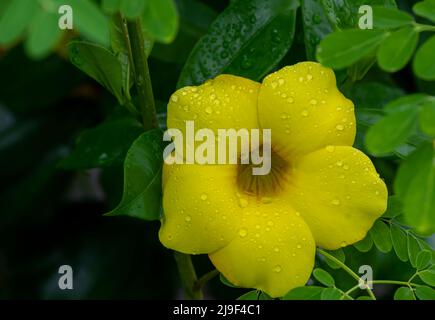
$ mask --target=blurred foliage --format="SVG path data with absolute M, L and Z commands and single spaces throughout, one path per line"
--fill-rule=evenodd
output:
M 373 267 L 375 279 L 401 280 L 410 286 L 375 285 L 375 295 L 385 299 L 434 299 L 434 255 L 430 244 L 435 228 L 435 9 L 435 1 L 389 0 L 274 0 L 270 1 L 154 0 L 145 1 L 133 0 L 2 0 L 0 4 L 0 229 L 0 298 L 60 298 L 64 299 L 157 298 L 182 297 L 173 256 L 157 242 L 158 223 L 143 220 L 158 220 L 161 213 L 161 131 L 144 132 L 139 119 L 135 78 L 125 30 L 127 22 L 140 18 L 160 125 L 164 129 L 166 102 L 177 87 L 200 83 L 221 73 L 230 73 L 260 81 L 264 75 L 286 65 L 305 60 L 316 60 L 335 69 L 340 89 L 355 103 L 359 132 L 354 146 L 369 154 L 388 187 L 390 195 L 388 210 L 376 223 L 365 239 L 351 246 L 317 257 L 315 270 L 308 286 L 292 290 L 283 299 L 313 299 L 370 298 L 361 290 L 344 295 L 358 283 L 342 270 L 342 263 L 354 270 L 367 263 Z M 222 276 L 211 281 L 206 289 L 207 296 L 217 298 L 270 299 L 265 293 L 247 290 L 244 295 Z M 60 291 L 57 287 L 58 267 L 69 263 L 75 270 L 75 291 Z M 57 27 L 60 4 L 74 7 L 74 31 L 62 30 Z M 374 30 L 359 30 L 359 5 L 373 5 Z M 200 275 L 212 267 L 206 257 L 193 257 Z

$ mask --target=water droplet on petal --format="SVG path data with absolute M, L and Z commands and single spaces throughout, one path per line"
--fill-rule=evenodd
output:
M 205 110 L 205 111 L 207 114 L 211 114 L 213 111 L 211 107 L 207 107 Z
M 346 247 L 347 245 L 347 244 L 344 240 L 341 244 L 341 247 Z
M 201 200 L 205 201 L 206 199 L 207 201 L 207 197 L 208 198 L 206 194 L 202 194 L 201 196 Z
M 342 161 L 338 161 L 337 160 L 336 165 L 340 167 L 343 166 L 343 162 Z
M 238 233 L 240 237 L 246 237 L 247 233 L 247 230 L 245 229 L 240 229 Z
M 274 272 L 277 273 L 281 272 L 282 271 L 282 267 L 280 265 L 276 265 L 273 269 Z
M 190 222 L 191 220 L 191 218 L 188 214 L 185 218 L 186 223 L 187 222 Z
M 306 110 L 303 110 L 301 113 L 301 114 L 303 117 L 307 117 L 309 114 L 310 113 Z
M 326 149 L 328 152 L 334 152 L 335 148 L 334 146 L 327 146 Z
M 172 102 L 175 102 L 175 104 L 178 100 L 179 99 L 177 95 L 173 95 L 171 98 Z
M 336 128 L 339 132 L 340 131 L 344 130 L 344 126 L 342 125 L 337 125 Z
M 275 81 L 274 80 L 271 84 L 272 88 L 276 88 L 278 85 L 279 84 Z
M 316 99 L 312 99 L 311 101 L 310 99 L 310 104 L 315 105 L 318 103 Z
M 337 206 L 340 205 L 340 200 L 339 199 L 335 199 L 333 200 L 332 200 L 331 204 L 332 202 L 332 204 Z

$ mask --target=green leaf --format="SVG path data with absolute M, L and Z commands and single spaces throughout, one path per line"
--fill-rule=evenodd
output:
M 414 227 L 416 231 L 422 234 L 432 234 L 435 230 L 435 155 L 434 146 L 429 142 L 422 145 L 401 164 L 398 171 L 394 185 L 396 193 L 403 199 L 404 207 L 404 219 L 410 226 Z
M 316 268 L 313 272 L 313 275 L 319 282 L 328 287 L 333 287 L 335 284 L 334 278 L 326 271 L 320 268 Z
M 396 8 L 379 6 L 372 6 L 373 10 L 373 20 L 374 28 L 383 29 L 392 29 L 412 24 L 414 22 L 414 18 L 409 14 Z
M 412 266 L 415 267 L 416 267 L 417 263 L 417 257 L 422 248 L 416 238 L 410 233 L 408 233 L 407 242 L 409 260 Z
M 110 14 L 113 14 L 119 11 L 120 10 L 121 0 L 102 0 L 102 7 L 104 11 Z
M 321 300 L 341 300 L 339 299 L 343 296 L 342 295 L 341 291 L 336 288 L 332 287 L 333 288 L 327 288 L 322 291 L 321 296 Z
M 200 39 L 191 53 L 183 69 L 178 82 L 178 87 L 201 83 L 222 73 L 227 73 L 242 76 L 255 80 L 259 80 L 274 67 L 284 56 L 292 44 L 295 28 L 295 20 L 297 1 L 293 0 L 272 0 L 268 1 L 256 0 L 240 0 L 233 3 L 222 12 L 210 27 L 208 33 Z
M 386 32 L 377 30 L 356 30 L 351 30 L 337 31 L 327 36 L 320 44 L 317 51 L 317 58 L 319 62 L 328 67 L 336 69 L 341 69 L 351 65 L 363 58 L 371 54 L 385 38 L 388 34 Z
M 435 269 L 433 266 L 432 268 L 419 272 L 418 274 L 422 281 L 431 286 L 435 286 Z
M 413 290 L 408 287 L 401 287 L 397 289 L 394 295 L 394 300 L 416 300 L 414 295 Z
M 435 137 L 435 100 L 433 100 L 422 105 L 420 112 L 419 118 L 421 130 L 427 134 L 432 137 Z
M 259 300 L 259 296 L 260 292 L 256 290 L 251 290 L 253 291 L 250 291 L 237 298 L 237 300 Z
M 124 164 L 124 192 L 121 202 L 117 207 L 106 215 L 126 215 L 146 220 L 156 220 L 160 219 L 161 209 L 161 180 L 163 159 L 162 156 L 163 152 L 162 133 L 160 130 L 152 130 L 141 135 L 132 145 L 127 154 Z
M 413 61 L 413 68 L 414 72 L 419 78 L 430 81 L 435 79 L 435 61 L 433 57 L 435 50 L 435 36 L 433 36 L 419 47 Z
M 416 266 L 417 270 L 422 270 L 429 266 L 431 262 L 432 258 L 432 252 L 428 250 L 422 250 L 422 251 L 418 253 L 416 260 Z
M 148 3 L 152 3 L 153 1 L 133 0 L 122 0 L 121 2 L 120 9 L 121 13 L 127 18 L 129 19 L 133 19 L 137 18 L 142 15 L 144 11 L 146 6 Z
M 227 286 L 234 288 L 241 288 L 233 284 L 227 279 L 225 278 L 223 274 L 220 274 L 220 281 Z
M 368 131 L 365 138 L 365 144 L 370 153 L 377 155 L 388 153 L 406 142 L 406 139 L 415 131 L 417 126 L 418 113 L 419 109 L 415 108 L 388 115 L 373 125 Z
M 0 45 L 5 46 L 13 44 L 24 32 L 32 20 L 33 17 L 37 11 L 39 6 L 37 1 L 19 0 L 14 0 L 9 2 L 3 10 L 2 14 L 0 17 Z
M 432 21 L 433 22 L 435 22 L 435 1 L 433 0 L 427 0 L 416 3 L 413 7 L 413 10 L 415 14 L 422 17 Z
M 321 294 L 325 288 L 316 286 L 306 286 L 302 287 L 298 287 L 293 289 L 283 297 L 283 300 L 320 300 L 321 296 Z
M 418 43 L 419 33 L 411 26 L 409 27 L 405 27 L 391 33 L 382 43 L 377 54 L 377 59 L 380 66 L 383 70 L 390 72 L 395 72 L 403 68 L 410 60 Z
M 354 246 L 358 251 L 363 252 L 369 252 L 373 245 L 373 239 L 369 236 L 371 235 L 366 235 L 366 237 L 358 242 L 354 244 Z
M 390 230 L 392 243 L 397 256 L 400 260 L 406 262 L 408 259 L 407 238 L 407 235 L 405 231 L 403 231 L 400 227 L 393 223 L 390 226 Z
M 392 242 L 391 240 L 389 227 L 383 222 L 379 220 L 377 220 L 374 224 L 372 228 L 369 232 L 369 233 L 372 238 L 374 242 L 374 243 L 379 250 L 380 251 L 384 253 L 391 251 L 392 247 Z
M 135 119 L 131 117 L 124 117 L 104 122 L 96 127 L 85 131 L 78 138 L 76 147 L 72 153 L 65 159 L 61 162 L 60 166 L 67 169 L 87 169 L 99 167 L 106 167 L 114 165 L 122 165 L 124 161 L 127 152 L 133 142 L 143 131 L 141 124 Z
M 173 41 L 177 33 L 179 21 L 178 14 L 173 0 L 149 0 L 145 9 L 142 19 L 143 24 L 148 33 L 156 40 L 165 43 L 169 43 Z
M 343 249 L 339 248 L 341 249 L 333 250 L 328 250 L 327 252 L 336 258 L 343 263 L 344 263 L 346 258 Z M 335 261 L 328 259 L 330 258 L 325 257 L 325 261 L 328 265 L 330 267 L 334 269 L 340 269 L 341 267 Z
M 28 36 L 25 43 L 25 48 L 28 55 L 35 59 L 45 58 L 58 43 L 61 39 L 62 33 L 58 26 L 58 22 L 59 16 L 54 12 L 47 11 L 41 8 L 35 14 L 28 31 Z
M 435 300 L 435 290 L 429 287 L 425 286 L 418 286 L 415 290 L 415 292 L 417 296 L 420 300 Z
M 386 211 L 383 215 L 384 218 L 394 218 L 402 214 L 403 212 L 403 206 L 401 202 L 397 196 L 392 196 L 388 197 L 387 209 Z
M 388 114 L 392 114 L 412 109 L 416 109 L 426 102 L 431 100 L 431 97 L 425 94 L 419 93 L 411 94 L 403 96 L 390 102 L 384 107 L 384 111 Z
M 121 60 L 108 50 L 98 45 L 90 43 L 74 41 L 69 44 L 69 50 L 71 62 L 78 68 L 97 81 L 108 90 L 117 98 L 119 103 L 123 105 L 128 101 L 130 96 L 129 93 L 130 86 L 129 79 L 129 64 L 128 59 Z

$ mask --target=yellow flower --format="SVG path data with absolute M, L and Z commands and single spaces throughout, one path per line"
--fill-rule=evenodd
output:
M 185 87 L 175 92 L 168 105 L 168 127 L 185 131 L 185 121 L 194 120 L 196 128 L 210 128 L 216 133 L 218 128 L 270 128 L 272 135 L 272 170 L 267 176 L 252 176 L 246 165 L 209 165 L 187 164 L 165 165 L 163 181 L 164 196 L 163 201 L 164 215 L 159 235 L 161 241 L 166 247 L 189 254 L 208 254 L 216 268 L 235 285 L 263 290 L 273 297 L 283 296 L 292 288 L 304 285 L 309 278 L 314 264 L 316 245 L 331 250 L 346 246 L 363 239 L 374 222 L 386 210 L 387 190 L 368 157 L 353 147 L 356 129 L 353 103 L 338 91 L 333 71 L 313 62 L 303 62 L 280 70 L 266 77 L 261 84 L 243 78 L 230 75 L 221 75 L 197 87 Z

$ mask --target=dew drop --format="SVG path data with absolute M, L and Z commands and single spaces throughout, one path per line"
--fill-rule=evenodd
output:
M 339 132 L 340 131 L 344 130 L 344 126 L 342 125 L 337 125 L 336 128 Z
M 240 229 L 238 233 L 240 237 L 246 237 L 247 233 L 246 229 Z
M 187 222 L 190 222 L 191 220 L 191 218 L 188 214 L 185 218 L 186 223 Z
M 288 103 L 293 103 L 294 101 L 295 100 L 291 97 L 290 96 L 287 100 Z
M 303 117 L 307 117 L 309 114 L 310 113 L 306 110 L 303 110 L 301 113 L 301 114 Z
M 310 99 L 310 104 L 315 105 L 318 103 L 316 99 L 312 99 L 311 101 Z
M 346 247 L 347 245 L 348 244 L 344 241 L 342 242 L 341 243 L 341 247 Z
M 336 206 L 340 205 L 340 200 L 336 199 L 335 199 L 331 202 L 333 205 L 337 205 Z
M 301 249 L 302 247 L 299 243 L 297 246 L 298 249 Z
M 206 199 L 207 201 L 207 197 L 208 198 L 206 194 L 202 194 L 201 196 L 201 200 L 205 201 Z
M 300 217 L 298 216 L 300 216 L 300 212 L 296 212 L 296 214 L 295 212 L 296 216 Z
M 271 221 L 268 221 L 267 224 L 268 226 L 272 226 L 275 224 Z
M 276 265 L 273 269 L 274 272 L 276 273 L 280 273 L 282 271 L 282 267 L 280 265 Z
M 314 77 L 310 74 L 307 74 L 307 80 L 312 80 L 313 78 Z
M 334 153 L 335 147 L 333 146 L 327 146 L 326 149 L 327 151 L 332 153 L 333 151 Z
M 343 162 L 342 161 L 338 161 L 337 160 L 336 165 L 340 167 L 343 166 Z
M 173 95 L 171 98 L 172 102 L 176 103 L 179 99 L 177 95 Z
M 278 85 L 279 84 L 275 81 L 274 80 L 271 84 L 272 88 L 276 88 Z
M 213 111 L 211 107 L 207 107 L 205 110 L 205 111 L 207 114 L 211 114 Z
M 275 252 L 279 252 L 281 250 L 277 247 L 275 247 L 274 250 Z

